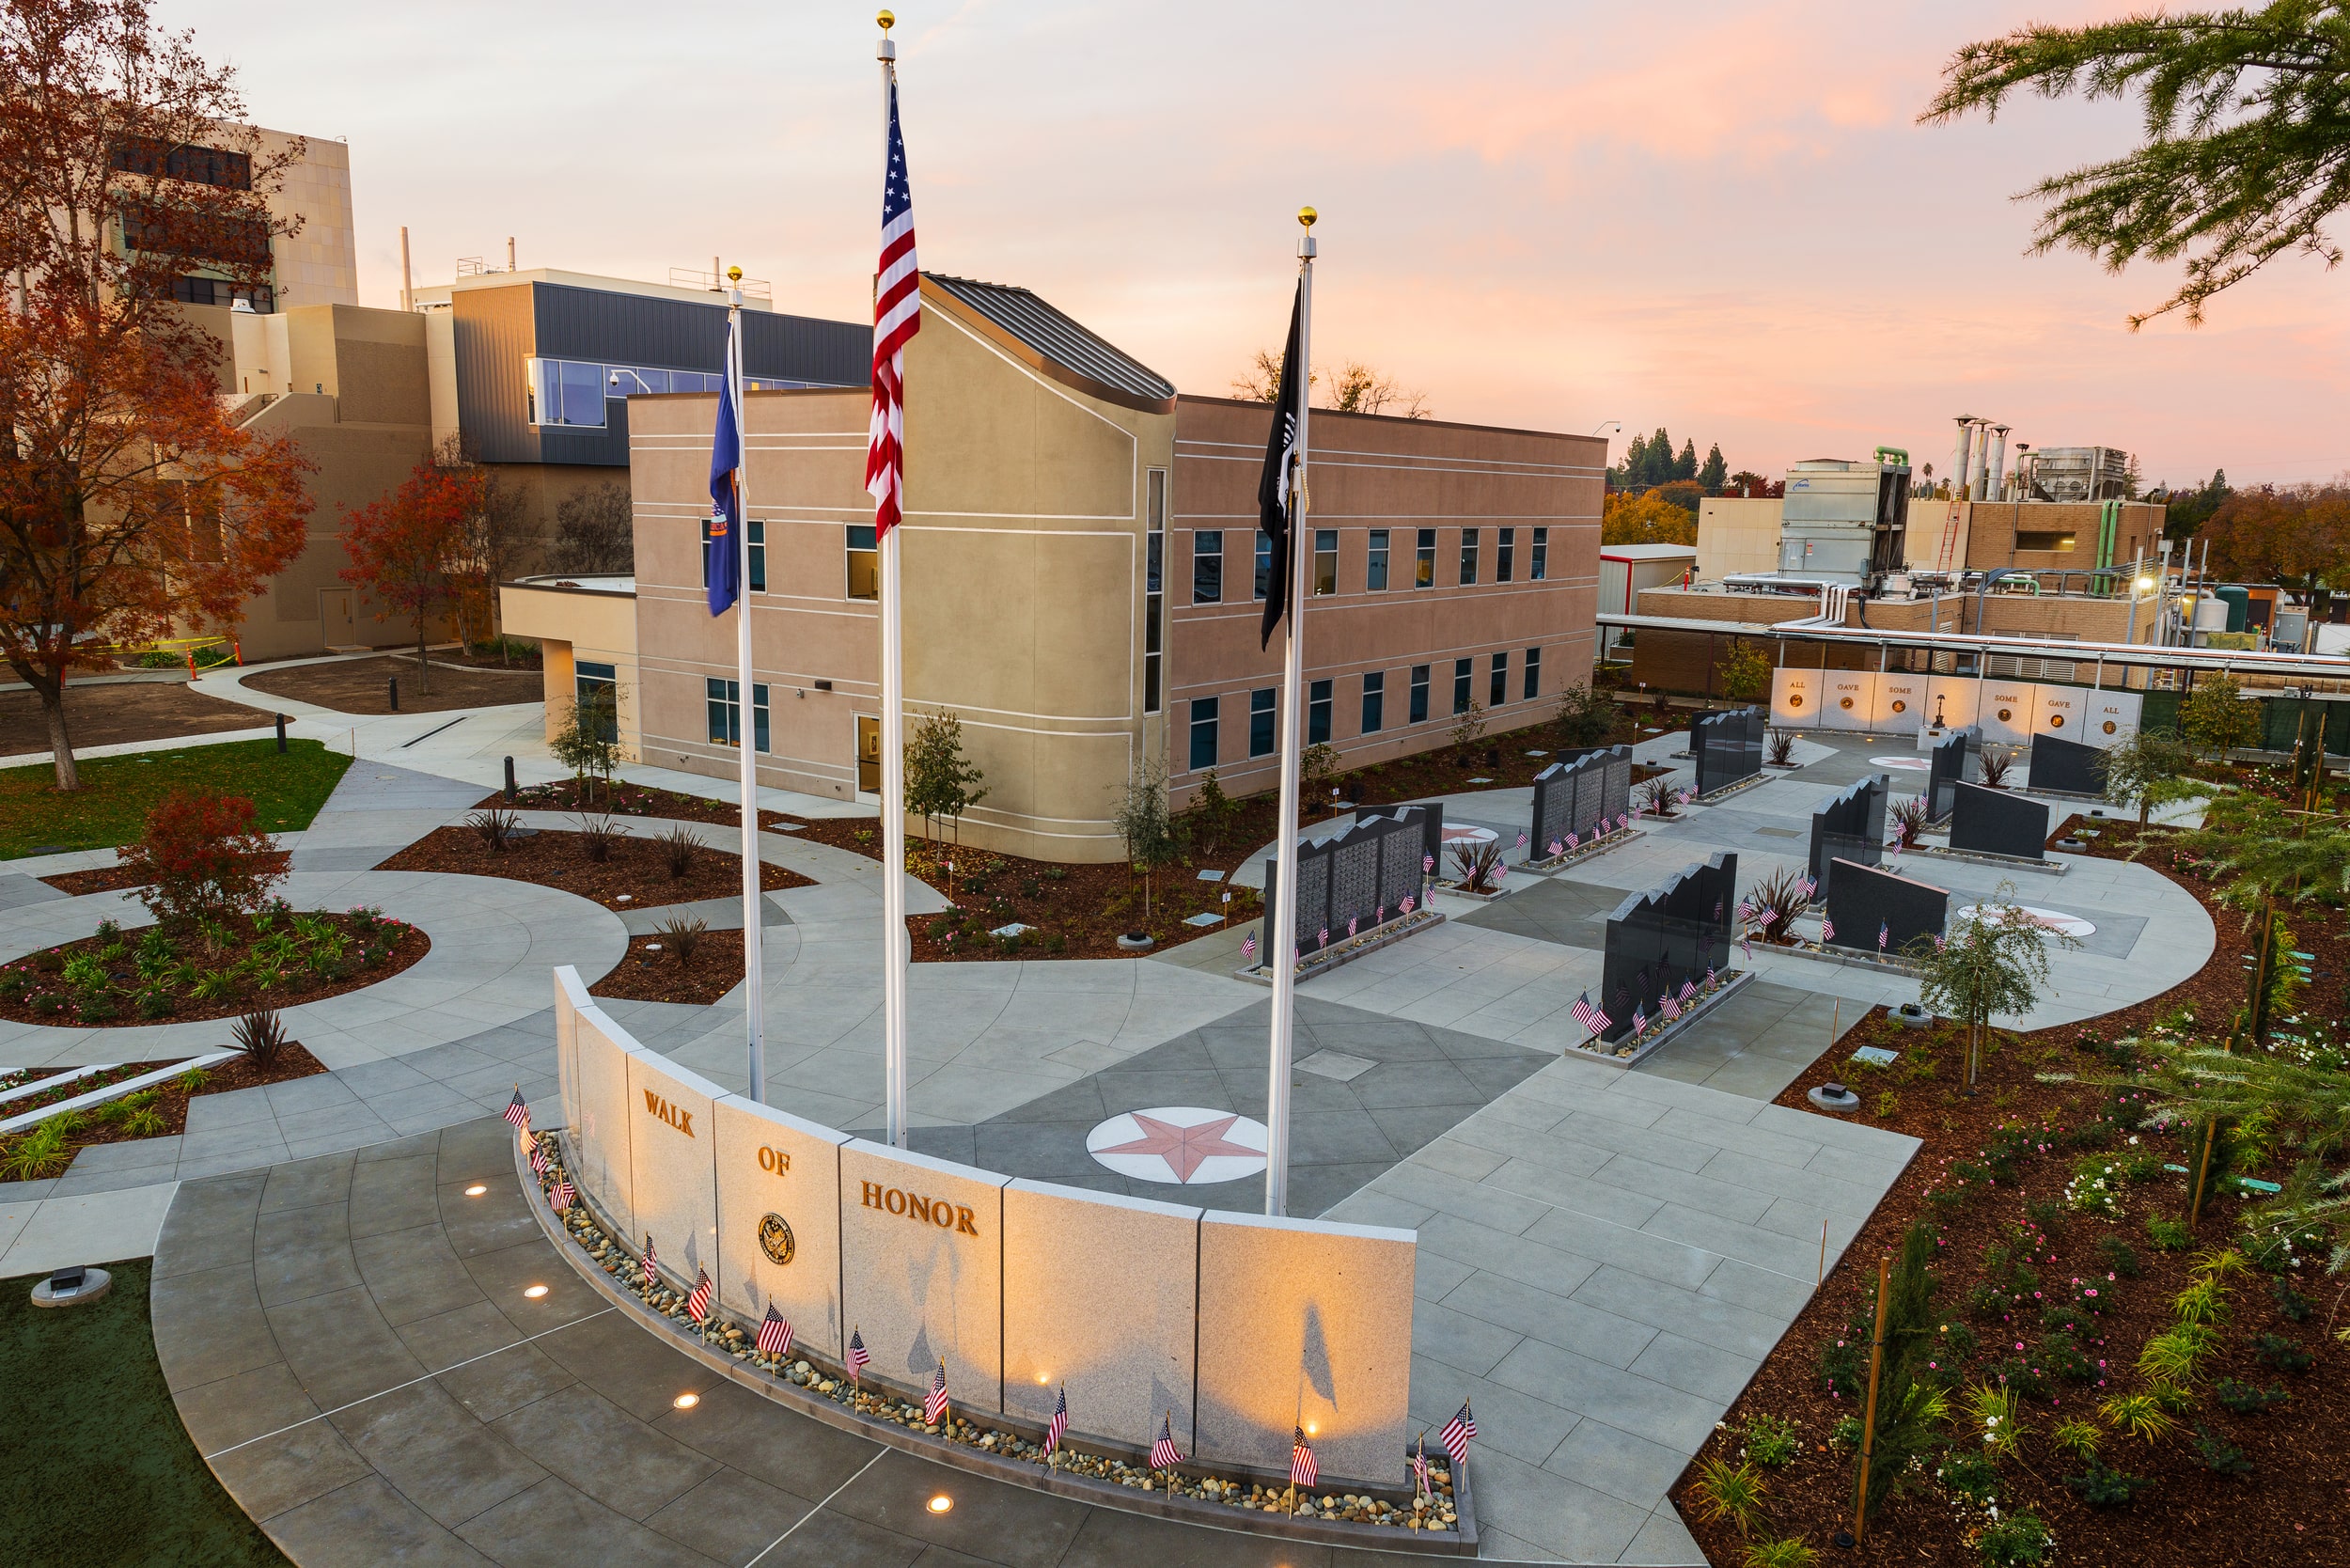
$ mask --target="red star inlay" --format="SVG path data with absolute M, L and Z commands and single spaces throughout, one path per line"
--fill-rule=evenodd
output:
M 1181 1183 L 1187 1183 L 1203 1160 L 1214 1155 L 1236 1155 L 1257 1160 L 1265 1158 L 1264 1151 L 1229 1142 L 1221 1136 L 1241 1119 L 1235 1114 L 1190 1127 L 1181 1127 L 1140 1112 L 1129 1113 L 1146 1136 L 1134 1141 L 1099 1150 L 1098 1153 L 1157 1154 L 1165 1160 Z

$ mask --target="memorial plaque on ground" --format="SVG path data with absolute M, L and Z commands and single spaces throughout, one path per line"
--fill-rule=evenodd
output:
M 1606 926 L 1601 1007 L 1611 1020 L 1601 1037 L 1612 1043 L 1630 1031 L 1635 1007 L 1653 1017 L 1667 993 L 1677 996 L 1684 981 L 1702 985 L 1709 971 L 1727 968 L 1731 945 L 1731 904 L 1735 901 L 1736 854 L 1719 851 L 1702 862 L 1693 863 L 1659 887 L 1628 896 L 1610 916 Z
M 1700 718 L 1692 724 L 1690 751 L 1695 763 L 1697 789 L 1701 797 L 1762 771 L 1767 715 L 1763 710 L 1750 707 Z
M 1941 934 L 1947 927 L 1949 891 L 1875 866 L 1853 861 L 1838 861 L 1827 882 L 1826 915 L 1837 935 L 1831 947 L 1868 952 L 1883 951 L 1896 956 L 1917 939 Z M 1880 933 L 1886 940 L 1880 949 Z
M 1961 782 L 1954 785 L 1954 803 L 1949 846 L 1953 850 L 2038 860 L 2044 858 L 2044 846 L 2049 828 L 2049 808 L 2011 792 Z
M 1840 860 L 1872 866 L 1882 862 L 1889 776 L 1881 774 L 1855 781 L 1814 811 L 1811 822 L 1808 872 L 1823 890 L 1829 885 L 1833 862 Z
M 1294 944 L 1302 956 L 1321 949 L 1324 931 L 1332 944 L 1343 939 L 1352 921 L 1360 932 L 1397 916 L 1403 897 L 1425 898 L 1424 863 L 1428 856 L 1440 854 L 1441 808 L 1405 805 L 1385 812 L 1364 813 L 1326 839 L 1300 846 Z M 1263 893 L 1269 909 L 1277 890 L 1277 858 L 1267 857 Z
M 1554 763 L 1541 771 L 1535 778 L 1529 835 L 1534 859 L 1548 856 L 1552 843 L 1563 844 L 1570 834 L 1584 841 L 1606 830 L 1604 825 L 1629 809 L 1631 754 L 1629 746 L 1592 748 L 1570 761 Z
M 1965 781 L 1971 757 L 1980 749 L 1980 731 L 1972 726 L 1949 730 L 1943 739 L 1933 746 L 1929 754 L 1929 810 L 1931 821 L 1946 821 L 1953 810 L 1954 786 Z
M 2034 735 L 2029 754 L 2029 787 L 2033 790 L 2102 797 L 2106 787 L 2101 765 L 2102 748 L 2045 734 Z

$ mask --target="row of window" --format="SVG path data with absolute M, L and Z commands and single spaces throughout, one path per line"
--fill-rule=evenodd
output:
M 1196 530 L 1193 535 L 1192 604 L 1199 604 L 1224 602 L 1224 530 Z M 1317 597 L 1339 593 L 1340 529 L 1315 530 L 1311 592 Z M 1391 587 L 1390 557 L 1394 529 L 1369 529 L 1362 591 L 1385 592 Z M 1418 528 L 1415 532 L 1410 586 L 1418 589 L 1436 587 L 1437 528 Z M 1508 584 L 1516 578 L 1519 528 L 1496 527 L 1492 582 Z M 1481 528 L 1461 528 L 1456 585 L 1476 586 L 1480 580 Z M 1255 530 L 1253 599 L 1261 601 L 1267 596 L 1272 566 L 1271 541 L 1264 530 Z M 1547 580 L 1548 526 L 1531 527 L 1526 580 Z
M 1194 698 L 1189 705 L 1189 767 L 1193 772 L 1219 765 L 1222 698 Z M 1247 759 L 1269 757 L 1277 751 L 1277 688 L 1264 687 L 1247 694 Z M 1335 681 L 1324 678 L 1308 683 L 1307 745 L 1324 744 L 1332 740 Z M 1386 671 L 1372 671 L 1360 676 L 1360 735 L 1374 735 L 1388 727 L 1385 706 Z M 1422 664 L 1409 668 L 1405 724 L 1416 725 L 1429 720 L 1432 666 Z M 1477 659 L 1464 656 L 1453 661 L 1451 713 L 1465 713 L 1473 704 Z M 1497 707 L 1509 700 L 1511 654 L 1505 650 L 1489 655 L 1486 707 Z M 1541 648 L 1527 648 L 1522 667 L 1522 700 L 1534 700 L 1541 693 Z
M 274 289 L 268 285 L 246 285 L 205 276 L 186 275 L 174 279 L 172 289 L 174 299 L 182 304 L 232 307 L 239 300 L 247 303 L 255 313 L 267 314 L 274 312 Z
M 878 555 L 874 526 L 852 525 L 845 528 L 845 596 L 852 600 L 878 601 Z M 750 520 L 746 525 L 748 554 L 748 586 L 752 592 L 767 591 L 766 555 L 763 520 Z M 701 519 L 701 566 L 703 588 L 708 589 L 711 574 L 710 557 L 712 519 Z
M 115 170 L 146 177 L 160 177 L 235 190 L 251 190 L 251 157 L 244 152 L 187 144 L 173 145 L 152 137 L 127 137 L 112 146 L 109 165 Z
M 601 429 L 607 423 L 606 400 L 638 394 L 683 392 L 713 393 L 719 390 L 724 377 L 716 372 L 539 357 L 525 358 L 527 423 Z M 744 386 L 752 390 L 809 387 L 820 384 L 775 378 L 745 376 Z

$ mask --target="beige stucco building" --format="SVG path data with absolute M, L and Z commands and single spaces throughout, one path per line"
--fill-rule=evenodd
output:
M 1037 858 L 1102 862 L 1124 853 L 1111 821 L 1126 781 L 1163 766 L 1179 805 L 1212 767 L 1234 794 L 1271 786 L 1279 648 L 1260 649 L 1255 488 L 1271 413 L 1264 405 L 1179 396 L 1170 383 L 1026 290 L 926 274 L 923 328 L 907 351 L 907 514 L 902 540 L 906 689 L 913 714 L 953 710 L 989 793 L 962 823 L 964 839 Z M 845 800 L 875 798 L 879 781 L 879 623 L 865 457 L 870 395 L 861 388 L 753 391 L 744 398 L 756 678 L 752 694 L 733 693 L 734 621 L 707 614 L 700 561 L 714 399 L 703 394 L 636 397 L 628 412 L 637 556 L 633 583 L 534 580 L 505 590 L 507 625 L 546 640 L 550 726 L 559 724 L 582 680 L 618 680 L 622 745 L 640 761 L 722 776 L 734 774 L 743 739 L 760 751 L 762 783 Z M 1475 703 L 1496 730 L 1533 720 L 1590 667 L 1604 447 L 1590 438 L 1316 412 L 1307 643 L 1308 730 L 1355 764 L 1449 742 L 1454 712 Z

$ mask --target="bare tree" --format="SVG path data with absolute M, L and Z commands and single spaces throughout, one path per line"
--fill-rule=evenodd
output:
M 1428 417 L 1430 411 L 1424 393 L 1402 387 L 1392 377 L 1383 375 L 1360 360 L 1349 360 L 1337 371 L 1331 383 L 1327 407 L 1335 411 L 1374 415 L 1389 414 L 1393 416 L 1415 420 Z
M 619 574 L 633 572 L 633 503 L 628 486 L 608 481 L 574 492 L 558 505 L 556 515 L 556 529 L 548 559 L 548 570 L 569 575 Z
M 510 579 L 536 541 L 521 489 L 506 481 L 497 468 L 478 463 L 456 434 L 444 441 L 435 455 L 436 465 L 466 474 L 474 480 L 470 493 L 472 500 L 461 519 L 451 574 L 460 588 L 454 599 L 461 643 L 466 646 L 487 640 L 494 629 L 498 585 Z

